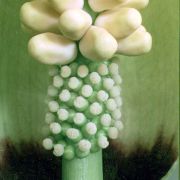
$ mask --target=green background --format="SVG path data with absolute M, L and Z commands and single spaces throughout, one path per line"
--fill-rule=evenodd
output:
M 178 61 L 179 53 L 179 4 L 178 0 L 150 0 L 150 5 L 143 12 L 143 23 L 147 29 L 153 35 L 153 48 L 150 54 L 139 57 L 121 57 L 118 61 L 120 65 L 120 69 L 123 80 L 122 90 L 122 94 L 124 105 L 122 111 L 125 127 L 120 139 L 124 146 L 127 153 L 131 152 L 137 145 L 137 142 L 150 150 L 160 132 L 163 133 L 164 140 L 168 143 L 174 134 L 176 135 L 173 145 L 177 150 L 178 140 L 179 98 L 179 65 Z M 15 141 L 22 139 L 35 139 L 39 140 L 42 136 L 41 129 L 44 120 L 44 113 L 46 110 L 46 106 L 45 102 L 47 85 L 48 85 L 47 66 L 41 64 L 32 59 L 27 52 L 27 44 L 29 36 L 20 30 L 19 13 L 19 9 L 26 0 L 0 0 L 0 138 L 9 136 Z

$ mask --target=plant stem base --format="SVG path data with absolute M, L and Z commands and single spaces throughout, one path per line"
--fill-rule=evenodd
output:
M 98 151 L 100 152 L 93 153 L 89 155 L 85 158 L 81 159 L 76 159 L 78 158 L 68 161 L 70 160 L 63 160 L 62 165 L 62 179 L 65 180 L 103 180 L 103 176 L 102 159 L 102 151 Z

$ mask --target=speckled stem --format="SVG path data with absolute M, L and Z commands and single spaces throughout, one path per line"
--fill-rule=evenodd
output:
M 87 158 L 79 159 L 75 158 L 75 159 L 68 161 L 70 160 L 63 160 L 62 165 L 62 179 L 65 180 L 103 180 L 102 155 L 102 151 L 98 151 L 97 153 L 93 153 L 86 157 Z

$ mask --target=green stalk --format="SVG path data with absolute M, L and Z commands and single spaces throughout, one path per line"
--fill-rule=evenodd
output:
M 98 151 L 100 152 L 90 154 L 90 155 L 85 158 L 81 159 L 78 159 L 76 158 L 72 160 L 63 160 L 62 163 L 62 174 L 63 180 L 103 180 L 103 176 L 102 159 L 102 151 Z

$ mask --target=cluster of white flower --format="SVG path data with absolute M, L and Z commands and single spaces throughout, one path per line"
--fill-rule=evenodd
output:
M 31 55 L 36 59 L 43 63 L 64 65 L 76 60 L 78 49 L 85 58 L 95 61 L 102 61 L 110 59 L 116 54 L 133 55 L 138 55 L 149 52 L 151 48 L 152 42 L 151 36 L 141 24 L 142 20 L 141 15 L 138 10 L 147 6 L 149 0 L 87 0 L 87 2 L 83 0 L 35 0 L 26 3 L 22 6 L 20 15 L 23 29 L 37 33 L 29 42 L 28 48 Z M 91 14 L 86 10 L 87 5 L 96 16 L 96 18 L 92 18 Z
M 52 84 L 48 88 L 49 103 L 48 101 L 49 112 L 46 115 L 45 120 L 49 130 L 48 137 L 43 140 L 43 145 L 45 149 L 52 150 L 55 156 L 61 156 L 69 160 L 75 157 L 81 158 L 85 157 L 90 153 L 97 152 L 98 150 L 106 148 L 109 144 L 108 138 L 112 139 L 116 139 L 123 128 L 121 120 L 121 108 L 122 102 L 120 85 L 122 81 L 117 64 L 105 60 L 110 60 L 115 54 L 132 55 L 139 55 L 150 51 L 152 44 L 152 40 L 151 36 L 142 25 L 142 17 L 138 10 L 147 6 L 149 0 L 34 0 L 24 4 L 21 9 L 20 17 L 23 29 L 35 34 L 29 41 L 28 48 L 31 55 L 42 63 L 54 65 L 49 74 L 52 80 Z
M 68 65 L 58 66 L 54 66 L 49 72 L 50 77 L 51 75 L 52 82 L 48 89 L 48 104 L 49 110 L 46 116 L 45 121 L 48 127 L 49 131 L 46 138 L 43 141 L 44 148 L 48 150 L 53 150 L 53 154 L 56 156 L 62 156 L 66 159 L 72 159 L 75 157 L 81 158 L 85 157 L 90 153 L 97 152 L 98 150 L 106 148 L 109 144 L 108 138 L 112 139 L 116 139 L 123 128 L 123 124 L 121 120 L 121 111 L 120 111 L 122 104 L 120 84 L 122 83 L 117 64 L 116 63 L 102 62 L 97 63 L 91 62 L 83 63 L 85 62 L 73 62 Z

